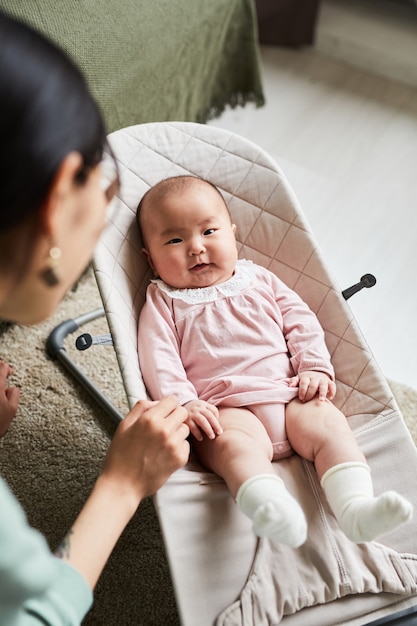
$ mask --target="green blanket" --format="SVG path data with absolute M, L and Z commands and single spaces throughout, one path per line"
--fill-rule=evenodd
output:
M 204 122 L 220 114 L 227 105 L 234 106 L 253 102 L 260 107 L 264 102 L 261 82 L 257 38 L 256 12 L 252 0 L 0 0 L 0 9 L 29 23 L 63 47 L 79 65 L 103 111 L 109 132 L 129 125 L 153 121 L 175 120 Z

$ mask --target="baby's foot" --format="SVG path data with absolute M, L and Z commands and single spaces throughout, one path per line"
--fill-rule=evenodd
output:
M 353 541 L 357 543 L 367 541 L 371 541 L 380 535 L 394 529 L 411 518 L 413 513 L 413 507 L 411 503 L 395 491 L 388 491 L 375 498 L 359 498 L 352 501 L 345 511 L 342 518 L 341 523 L 342 528 L 347 536 Z
M 260 474 L 251 477 L 244 482 L 239 489 L 236 498 L 238 506 L 242 512 L 248 516 L 253 522 L 253 531 L 259 536 L 265 536 L 279 543 L 292 547 L 297 547 L 304 543 L 307 533 L 307 525 L 304 514 L 298 503 L 287 490 L 282 479 L 274 474 Z
M 303 512 L 298 504 L 290 494 L 284 494 L 287 496 L 279 499 L 270 500 L 258 507 L 253 518 L 253 529 L 256 535 L 261 536 L 265 536 L 272 540 L 290 547 L 298 547 L 305 542 L 307 534 L 307 523 Z

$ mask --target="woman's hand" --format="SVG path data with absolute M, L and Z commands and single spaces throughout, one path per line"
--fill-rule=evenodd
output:
M 315 397 L 318 396 L 319 400 L 324 401 L 327 399 L 332 400 L 336 393 L 336 386 L 335 382 L 331 380 L 329 376 L 323 372 L 317 371 L 303 371 L 289 381 L 289 387 L 299 387 L 299 399 L 304 402 L 308 402 Z
M 141 500 L 157 491 L 166 481 L 173 472 L 183 466 L 188 460 L 190 448 L 186 439 L 189 434 L 189 427 L 184 423 L 187 413 L 171 395 L 158 402 L 139 401 L 119 425 L 108 450 L 102 471 L 94 486 L 91 494 L 64 541 L 65 549 L 59 549 L 57 554 L 81 573 L 93 589 L 106 562 L 121 534 L 135 512 Z
M 203 433 L 210 439 L 214 439 L 218 435 L 222 434 L 223 430 L 218 419 L 219 415 L 218 408 L 214 405 L 202 400 L 197 399 L 189 402 L 184 405 L 188 415 L 186 422 L 190 429 L 191 434 L 199 441 L 203 441 Z
M 166 481 L 173 472 L 183 466 L 188 460 L 190 448 L 187 440 L 189 429 L 185 422 L 187 415 L 185 409 L 179 406 L 176 397 L 170 396 L 158 402 L 139 401 L 119 425 L 107 453 L 102 472 L 102 478 L 112 481 L 116 484 L 118 490 L 130 489 L 138 501 L 156 492 Z
M 20 391 L 17 387 L 8 387 L 8 378 L 13 372 L 12 368 L 6 363 L 0 360 L 0 437 L 4 436 L 7 431 L 10 424 L 16 414 L 18 406 Z

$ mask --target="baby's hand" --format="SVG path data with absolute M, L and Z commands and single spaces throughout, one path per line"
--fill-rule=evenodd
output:
M 199 441 L 203 441 L 203 432 L 209 439 L 213 439 L 218 435 L 222 434 L 223 430 L 218 419 L 218 415 L 219 415 L 217 407 L 205 401 L 199 399 L 191 401 L 183 406 L 187 410 L 188 416 L 186 423 L 190 429 L 191 434 Z
M 289 385 L 291 387 L 299 386 L 299 399 L 304 402 L 308 402 L 316 396 L 320 399 L 318 400 L 325 401 L 327 397 L 330 401 L 334 398 L 336 391 L 336 384 L 331 380 L 327 374 L 317 371 L 304 371 L 291 379 Z

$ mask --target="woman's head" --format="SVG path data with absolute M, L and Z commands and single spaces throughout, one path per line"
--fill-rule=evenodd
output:
M 235 228 L 222 195 L 214 185 L 197 177 L 189 176 L 180 176 L 163 180 L 148 191 L 139 204 L 137 216 L 144 243 L 143 251 L 155 275 L 171 286 L 177 288 L 198 288 L 210 286 L 224 282 L 233 276 L 237 259 L 237 251 L 235 237 Z
M 82 270 L 81 263 L 87 263 L 104 221 L 105 203 L 99 184 L 100 172 L 98 165 L 102 159 L 106 136 L 103 120 L 80 72 L 66 55 L 53 44 L 30 28 L 0 13 L 0 306 L 0 316 L 25 322 L 37 321 L 50 313 Z M 57 271 L 61 279 L 55 284 L 44 280 L 43 308 L 37 301 L 37 292 L 42 290 L 42 277 L 47 277 L 51 250 L 60 251 Z M 33 314 L 19 310 L 29 296 Z

